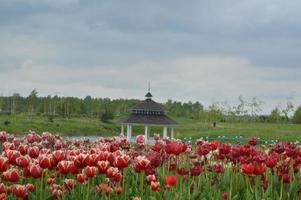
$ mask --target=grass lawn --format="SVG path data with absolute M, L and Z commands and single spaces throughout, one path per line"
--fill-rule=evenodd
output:
M 183 138 L 188 137 L 196 138 L 203 137 L 217 138 L 219 136 L 225 136 L 229 138 L 235 138 L 235 136 L 241 136 L 245 138 L 251 136 L 255 136 L 267 140 L 284 140 L 297 141 L 295 140 L 301 141 L 301 125 L 293 124 L 285 124 L 263 123 L 217 123 L 217 127 L 213 128 L 211 124 L 207 123 L 201 123 L 194 120 L 182 119 L 177 119 L 179 125 L 177 129 L 177 137 Z
M 111 134 L 119 132 L 119 127 L 114 123 L 103 123 L 99 119 L 85 118 L 84 117 L 78 118 L 72 118 L 68 119 L 59 117 L 53 118 L 53 122 L 50 122 L 47 117 L 37 116 L 33 117 L 32 121 L 27 120 L 25 114 L 20 114 L 11 116 L 5 115 L 0 115 L 0 130 L 4 130 L 10 133 L 15 133 L 13 134 L 20 135 L 25 133 L 29 130 L 33 130 L 39 133 L 46 131 L 63 135 L 86 135 L 84 136 L 93 135 L 103 135 L 101 136 L 113 135 Z M 10 124 L 6 126 L 4 123 L 5 120 L 9 120 Z
M 280 140 L 301 141 L 301 125 L 289 124 L 254 123 L 217 123 L 217 127 L 213 127 L 208 123 L 201 123 L 195 120 L 180 118 L 176 118 L 178 125 L 176 128 L 176 137 L 181 138 L 191 138 L 193 139 L 203 137 L 217 138 L 219 136 L 225 136 L 230 139 L 236 136 L 242 136 L 246 138 L 249 136 L 254 136 L 262 138 L 266 140 Z M 68 119 L 62 118 L 54 118 L 52 123 L 47 117 L 38 116 L 34 116 L 32 121 L 27 121 L 25 114 L 19 114 L 15 115 L 0 115 L 0 129 L 20 136 L 30 129 L 39 133 L 46 131 L 63 135 L 95 135 L 104 136 L 117 135 L 120 131 L 120 126 L 115 123 L 119 120 L 117 119 L 109 123 L 102 123 L 99 119 L 83 118 L 85 117 Z M 144 132 L 143 125 L 139 127 L 134 127 L 134 135 Z M 162 132 L 162 128 L 158 127 L 151 127 L 151 132 Z M 4 125 L 4 120 L 10 120 L 10 125 Z

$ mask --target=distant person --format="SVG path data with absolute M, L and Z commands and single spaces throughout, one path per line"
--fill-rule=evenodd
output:
M 216 127 L 216 122 L 213 122 L 213 127 Z

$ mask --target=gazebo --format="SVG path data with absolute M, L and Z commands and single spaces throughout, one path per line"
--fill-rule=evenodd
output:
M 148 137 L 150 128 L 150 126 L 162 126 L 163 128 L 163 138 L 169 137 L 168 136 L 168 132 L 170 132 L 170 137 L 174 139 L 174 128 L 177 123 L 166 115 L 166 111 L 164 107 L 160 104 L 152 100 L 152 95 L 149 90 L 148 93 L 144 96 L 147 98 L 136 105 L 130 110 L 132 111 L 131 115 L 126 118 L 121 120 L 120 122 L 121 126 L 121 134 L 125 135 L 124 134 L 124 130 L 126 125 L 127 131 L 127 140 L 130 141 L 132 137 L 132 127 L 135 125 L 142 126 L 146 127 L 144 129 L 144 133 L 146 142 L 148 141 Z

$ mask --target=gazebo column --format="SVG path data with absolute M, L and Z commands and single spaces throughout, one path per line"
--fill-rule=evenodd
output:
M 163 131 L 163 138 L 167 138 L 167 134 L 168 130 L 167 126 L 164 126 Z
M 122 123 L 121 130 L 121 135 L 124 135 L 124 125 Z
M 144 133 L 145 138 L 145 142 L 147 145 L 148 140 L 149 126 L 147 125 L 145 125 L 145 135 Z
M 130 143 L 131 140 L 132 134 L 132 125 L 131 124 L 127 124 L 127 139 Z
M 171 127 L 171 137 L 173 140 L 174 136 L 174 127 Z

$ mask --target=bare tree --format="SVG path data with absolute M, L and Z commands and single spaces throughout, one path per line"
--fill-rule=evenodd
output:
M 281 111 L 284 115 L 286 120 L 288 121 L 289 119 L 289 114 L 293 112 L 294 110 L 294 106 L 292 100 L 293 102 L 293 97 L 291 96 L 287 98 L 286 101 L 285 106 L 281 108 Z
M 256 97 L 253 97 L 251 101 L 248 105 L 249 106 L 252 118 L 255 119 L 258 114 L 258 113 L 262 111 L 262 106 L 264 103 L 264 102 L 260 100 Z

